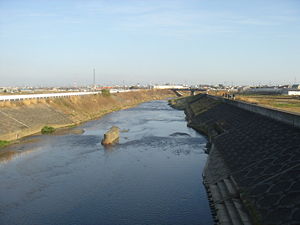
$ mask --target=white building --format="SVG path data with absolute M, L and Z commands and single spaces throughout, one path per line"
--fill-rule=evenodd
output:
M 293 91 L 288 91 L 288 95 L 300 95 L 300 90 L 291 90 Z
M 185 89 L 188 88 L 181 85 L 157 85 L 152 87 L 155 89 Z

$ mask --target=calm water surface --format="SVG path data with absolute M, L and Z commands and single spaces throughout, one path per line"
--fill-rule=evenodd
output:
M 52 225 L 88 225 L 92 224 L 113 225 L 191 225 L 201 224 L 206 225 L 212 224 L 206 193 L 202 183 L 202 172 L 206 159 L 204 152 L 206 141 L 202 136 L 186 126 L 184 113 L 173 109 L 168 106 L 166 101 L 156 101 L 145 103 L 135 108 L 112 113 L 98 120 L 88 122 L 80 127 L 85 130 L 84 134 L 67 134 L 59 136 L 44 136 L 30 137 L 31 142 L 9 147 L 11 150 L 24 152 L 9 160 L 0 162 L 0 224 L 9 225 L 41 224 Z M 102 136 L 114 124 L 122 129 L 120 144 L 109 149 L 105 149 L 100 143 Z

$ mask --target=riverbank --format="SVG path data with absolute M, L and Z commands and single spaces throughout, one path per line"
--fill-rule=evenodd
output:
M 299 96 L 278 95 L 244 95 L 238 94 L 240 95 L 236 95 L 236 99 L 242 101 L 267 107 L 275 109 L 282 110 L 289 112 L 296 113 L 300 115 L 300 100 Z
M 222 99 L 207 95 L 196 95 L 198 96 L 169 101 L 176 108 L 185 110 L 186 118 L 189 126 L 206 135 L 209 141 L 209 155 L 203 175 L 213 213 L 217 224 L 300 224 L 300 199 L 295 196 L 300 196 L 300 148 L 300 129 L 284 120 L 290 116 L 280 112 L 280 118 L 273 118 L 273 113 L 262 115 L 263 109 L 255 106 L 248 107 L 241 105 L 244 103 L 227 102 Z
M 194 225 L 213 225 L 205 189 L 201 182 L 201 176 L 207 157 L 204 153 L 206 142 L 205 138 L 186 126 L 183 112 L 170 108 L 165 100 L 144 103 L 130 109 L 118 111 L 80 125 L 75 130 L 84 129 L 84 134 L 40 135 L 23 138 L 28 142 L 11 146 L 0 151 L 0 162 L 1 170 L 0 183 L 1 209 L 0 224 L 18 225 L 23 224 L 41 224 L 45 225 L 62 224 L 84 224 L 89 225 L 102 223 L 114 225 L 140 225 L 163 224 L 181 225 L 185 224 Z M 119 126 L 121 131 L 119 144 L 107 148 L 101 144 L 101 138 L 113 124 Z
M 11 102 L 0 102 L 0 140 L 11 141 L 40 132 L 41 128 L 47 125 L 56 128 L 74 126 L 84 122 L 98 118 L 111 112 L 135 106 L 138 104 L 149 101 L 163 99 L 175 96 L 172 92 L 165 90 L 145 90 L 140 91 L 112 94 L 109 96 L 103 96 L 100 94 L 85 96 L 77 96 L 65 98 L 41 99 L 36 99 Z
M 285 95 L 263 94 L 251 94 L 235 93 L 235 100 L 236 100 L 265 107 L 277 110 L 280 110 L 300 115 L 300 97 L 295 95 L 296 96 L 290 95 Z M 208 94 L 213 95 L 218 97 L 222 97 L 223 94 L 228 94 L 228 92 L 222 91 L 212 91 Z

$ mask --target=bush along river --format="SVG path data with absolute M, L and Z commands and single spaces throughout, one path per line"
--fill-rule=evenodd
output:
M 207 157 L 205 151 L 206 139 L 192 129 L 187 127 L 184 112 L 173 109 L 167 105 L 167 101 L 154 101 L 142 104 L 134 108 L 123 110 L 109 114 L 97 120 L 88 122 L 74 129 L 83 129 L 84 133 L 70 131 L 55 135 L 41 135 L 29 137 L 21 144 L 13 145 L 0 150 L 6 158 L 0 159 L 0 224 L 20 225 L 35 224 L 53 225 L 57 224 L 74 225 L 179 225 L 206 225 L 213 224 L 205 189 L 202 182 L 202 172 Z M 101 144 L 102 135 L 113 125 L 120 127 L 120 137 L 119 144 L 105 149 Z

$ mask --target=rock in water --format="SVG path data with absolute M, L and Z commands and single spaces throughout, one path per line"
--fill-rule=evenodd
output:
M 178 132 L 174 132 L 176 133 L 172 133 L 170 136 L 176 137 L 179 136 L 189 136 L 190 138 L 190 135 L 186 133 Z
M 118 127 L 114 126 L 110 128 L 109 131 L 107 131 L 104 135 L 104 137 L 101 143 L 103 145 L 108 145 L 113 144 L 117 142 L 118 142 L 119 138 L 119 133 L 120 129 Z

